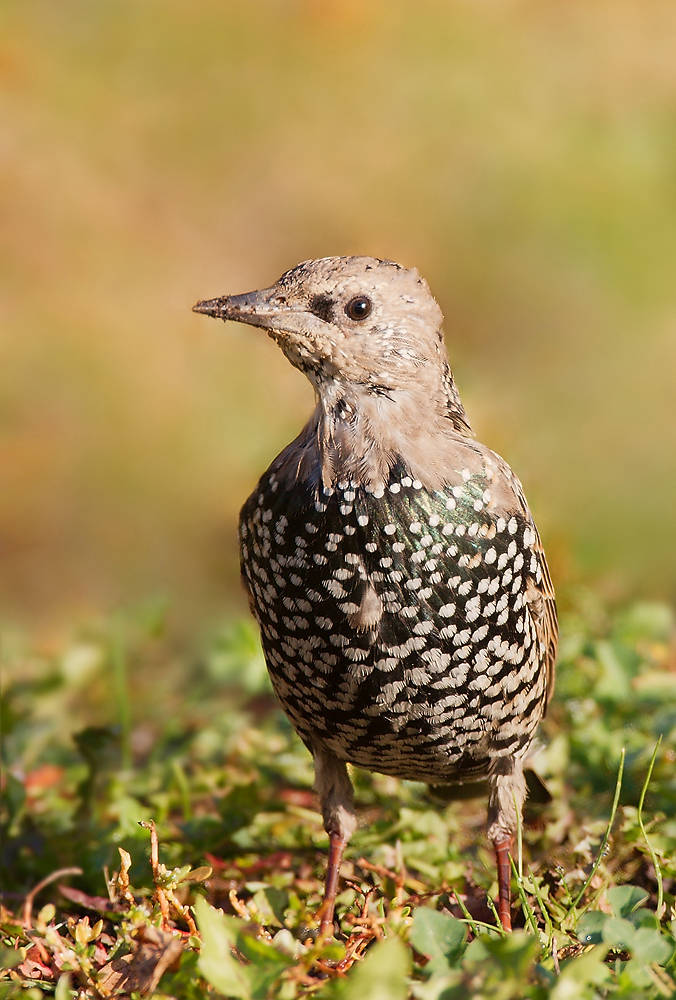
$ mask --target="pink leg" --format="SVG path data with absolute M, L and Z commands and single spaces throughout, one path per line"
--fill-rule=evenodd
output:
M 339 878 L 339 870 L 346 841 L 336 831 L 329 834 L 330 845 L 325 886 L 324 900 L 320 912 L 320 935 L 332 934 L 334 929 L 334 910 Z
M 510 895 L 511 875 L 510 850 L 512 846 L 511 839 L 508 837 L 502 840 L 494 842 L 497 865 L 498 889 L 498 913 L 503 929 L 507 931 L 512 931 L 511 916 L 511 900 Z

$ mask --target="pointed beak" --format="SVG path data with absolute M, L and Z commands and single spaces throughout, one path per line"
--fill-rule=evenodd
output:
M 200 313 L 224 320 L 230 320 L 269 329 L 282 330 L 287 329 L 290 316 L 297 317 L 299 313 L 304 315 L 306 310 L 290 308 L 286 302 L 286 297 L 274 286 L 270 288 L 237 295 L 232 295 L 198 302 L 193 308 L 193 312 Z M 296 323 L 292 323 L 292 328 L 296 327 Z

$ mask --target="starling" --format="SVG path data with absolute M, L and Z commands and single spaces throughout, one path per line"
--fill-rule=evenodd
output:
M 242 575 L 259 628 L 272 684 L 289 719 L 314 758 L 317 791 L 330 844 L 321 930 L 331 932 L 341 854 L 356 825 L 353 792 L 345 763 L 406 779 L 444 786 L 488 780 L 488 836 L 495 847 L 498 872 L 498 912 L 504 928 L 511 929 L 509 853 L 526 794 L 523 761 L 553 689 L 557 623 L 553 589 L 540 539 L 517 478 L 503 459 L 475 440 L 452 376 L 443 339 L 441 310 L 418 272 L 389 261 L 356 255 L 301 262 L 267 289 L 199 302 L 194 311 L 263 328 L 314 387 L 317 407 L 303 431 L 275 459 L 242 509 L 239 527 Z

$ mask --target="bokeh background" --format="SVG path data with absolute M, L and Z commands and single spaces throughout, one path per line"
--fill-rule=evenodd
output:
M 5 618 L 49 628 L 163 593 L 187 630 L 216 616 L 245 613 L 237 580 L 236 515 L 262 469 L 303 424 L 312 404 L 311 389 L 261 332 L 191 314 L 195 300 L 267 285 L 299 259 L 366 252 L 420 268 L 444 310 L 451 363 L 476 432 L 511 462 L 522 478 L 547 545 L 559 589 L 582 579 L 617 597 L 672 598 L 676 589 L 676 11 L 672 0 L 295 0 L 3 0 L 0 11 L 0 600 Z

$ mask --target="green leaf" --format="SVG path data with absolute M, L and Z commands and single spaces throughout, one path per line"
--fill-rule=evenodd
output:
M 294 963 L 294 959 L 271 944 L 255 935 L 254 928 L 238 920 L 226 917 L 226 920 L 231 920 L 235 935 L 236 950 L 252 964 L 246 967 L 251 990 L 251 1000 L 264 1000 L 273 995 L 273 988 L 286 968 Z
M 605 958 L 608 950 L 606 946 L 597 946 L 591 950 L 562 963 L 559 981 L 552 992 L 552 1000 L 571 1000 L 578 995 L 568 988 L 571 982 L 581 986 L 586 986 L 590 984 L 599 985 L 611 979 L 611 971 L 604 963 Z
M 202 866 L 189 871 L 179 880 L 182 882 L 202 882 L 209 878 L 213 871 L 212 866 Z
M 482 935 L 481 939 L 487 952 L 497 960 L 504 971 L 505 977 L 509 976 L 520 979 L 527 975 L 528 968 L 532 963 L 538 950 L 538 942 L 535 937 L 522 931 L 514 931 L 513 933 L 494 938 Z
M 0 970 L 7 970 L 13 968 L 21 963 L 25 958 L 25 952 L 0 945 Z
M 649 898 L 649 893 L 637 886 L 629 885 L 623 885 L 608 889 L 607 894 L 607 898 L 614 916 L 619 917 L 626 918 Z
M 426 907 L 421 907 L 415 910 L 410 940 L 414 948 L 430 960 L 428 966 L 430 972 L 445 972 L 461 957 L 466 937 L 466 929 L 463 923 L 450 915 L 444 914 Z
M 264 923 L 270 925 L 284 926 L 284 915 L 289 903 L 289 893 L 283 890 L 268 885 L 254 893 L 254 902 Z
M 223 821 L 222 830 L 224 836 L 230 835 L 244 827 L 249 825 L 260 809 L 260 803 L 258 793 L 255 787 L 251 785 L 238 785 L 218 803 L 218 809 Z
M 254 963 L 249 968 L 251 978 L 252 990 L 251 994 L 252 1000 L 267 1000 L 278 995 L 279 981 L 282 970 L 279 965 L 272 965 L 269 963 Z
M 248 968 L 243 967 L 231 952 L 236 936 L 236 920 L 211 907 L 202 897 L 198 897 L 194 907 L 196 920 L 203 940 L 203 944 L 198 964 L 200 971 L 211 985 L 226 997 L 238 1000 L 252 1000 L 252 987 Z
M 16 818 L 25 804 L 26 800 L 26 791 L 22 782 L 17 779 L 14 775 L 8 772 L 6 775 L 6 782 L 3 791 L 3 805 L 8 814 L 8 823 L 11 824 Z
M 212 679 L 220 684 L 227 684 L 244 691 L 251 695 L 259 694 L 270 690 L 270 682 L 257 631 L 253 622 L 241 621 L 229 625 L 216 640 L 207 660 L 207 668 Z
M 643 927 L 638 929 L 635 933 L 632 949 L 635 958 L 647 965 L 654 963 L 661 965 L 667 964 L 674 952 L 674 944 L 658 931 Z
M 249 960 L 258 968 L 267 964 L 275 967 L 275 974 L 279 973 L 279 966 L 285 967 L 293 961 L 286 955 L 272 945 L 250 933 L 243 931 L 237 934 L 236 941 L 237 950 L 241 952 L 243 956 Z
M 634 927 L 629 921 L 622 918 L 610 916 L 603 925 L 602 932 L 603 941 L 612 947 L 617 949 L 632 948 L 635 936 L 637 932 Z
M 646 966 L 636 959 L 632 959 L 624 965 L 624 973 L 630 980 L 633 986 L 646 990 L 654 984 L 653 976 Z M 656 993 L 652 992 L 641 994 L 641 996 L 654 997 Z
M 440 975 L 435 975 L 425 983 L 415 982 L 411 984 L 411 992 L 415 1000 L 467 1000 L 467 989 L 462 973 L 459 969 Z
M 646 927 L 655 930 L 659 930 L 660 924 L 659 920 L 655 912 L 644 907 L 640 907 L 626 917 L 632 924 L 635 928 Z
M 70 973 L 64 973 L 60 975 L 54 993 L 54 1000 L 71 1000 L 71 978 Z
M 666 604 L 654 602 L 642 602 L 633 605 L 619 615 L 615 630 L 624 642 L 632 643 L 644 639 L 649 639 L 653 641 L 667 641 L 674 628 L 674 610 Z
M 598 699 L 613 702 L 619 702 L 629 697 L 630 691 L 630 679 L 633 673 L 623 661 L 622 650 L 618 645 L 607 640 L 599 640 L 595 645 L 596 656 L 600 669 L 600 675 L 595 690 L 595 694 Z
M 576 933 L 579 941 L 584 944 L 600 944 L 603 940 L 603 929 L 604 925 L 609 918 L 609 915 L 599 911 L 593 911 L 583 914 L 578 922 Z
M 410 969 L 410 953 L 401 940 L 395 936 L 378 943 L 369 950 L 365 959 L 352 972 L 341 995 L 341 1000 L 407 1000 L 408 994 L 407 980 Z

